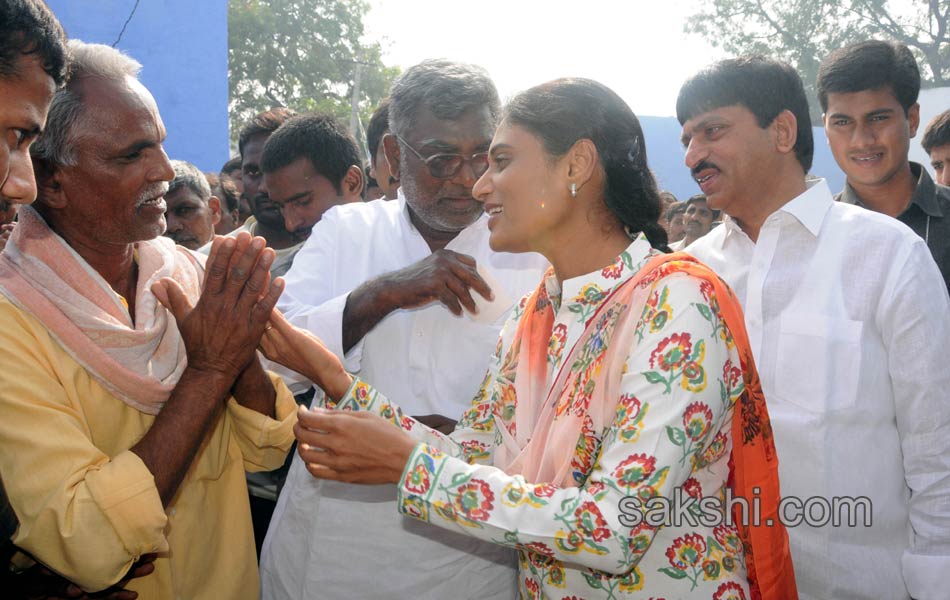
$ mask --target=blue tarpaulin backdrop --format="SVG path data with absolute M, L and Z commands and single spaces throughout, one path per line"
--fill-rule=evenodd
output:
M 141 80 L 155 98 L 168 133 L 165 148 L 169 157 L 190 161 L 206 171 L 217 171 L 229 157 L 228 112 L 227 0 L 124 0 L 47 0 L 48 4 L 60 20 L 69 36 L 92 42 L 113 45 L 122 33 L 116 46 L 143 64 Z

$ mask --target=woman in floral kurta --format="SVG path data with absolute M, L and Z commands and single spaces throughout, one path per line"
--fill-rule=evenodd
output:
M 719 600 L 757 597 L 759 588 L 751 588 L 741 533 L 708 509 L 702 515 L 693 499 L 721 499 L 720 517 L 729 511 L 726 496 L 735 431 L 741 431 L 740 446 L 757 439 L 771 449 L 766 415 L 747 393 L 749 355 L 739 351 L 746 337 L 728 326 L 722 308 L 736 300 L 704 266 L 662 261 L 643 233 L 630 240 L 621 226 L 609 232 L 586 215 L 584 201 L 602 203 L 619 180 L 603 155 L 616 156 L 614 149 L 578 142 L 561 158 L 566 168 L 547 173 L 532 154 L 532 132 L 519 124 L 518 113 L 535 89 L 515 100 L 493 141 L 490 169 L 474 188 L 486 202 L 494 249 L 541 250 L 553 265 L 536 292 L 522 300 L 505 327 L 480 390 L 450 437 L 420 425 L 362 380 L 327 386 L 338 410 L 300 414 L 301 453 L 313 475 L 353 482 L 397 482 L 402 514 L 519 550 L 520 592 L 524 598 L 703 598 Z M 322 383 L 341 370 L 333 358 L 321 357 L 318 345 L 277 321 L 268 354 Z M 536 189 L 535 169 L 545 179 L 576 174 L 593 199 L 578 193 L 576 180 L 563 185 L 568 192 L 564 206 L 550 199 L 525 207 L 523 189 Z M 635 126 L 623 147 L 649 207 L 656 193 L 641 146 L 642 131 L 627 108 Z M 587 80 L 561 80 L 536 88 L 569 104 L 578 91 L 627 107 L 607 89 Z M 677 493 L 683 497 L 662 526 L 644 521 L 638 508 L 652 499 L 674 499 Z M 774 573 L 767 573 L 767 598 L 794 598 L 790 563 L 786 578 L 776 587 Z M 641 219 L 659 211 L 642 208 L 614 217 L 618 225 L 640 217 L 641 228 L 653 236 L 656 230 Z M 624 123 L 605 109 L 602 126 L 622 131 Z M 576 423 L 576 435 L 564 446 L 565 424 Z M 541 365 L 529 373 L 524 362 L 537 355 Z M 737 406 L 743 406 L 743 428 L 734 428 Z M 586 236 L 567 235 L 587 226 Z M 563 245 L 565 238 L 584 242 Z

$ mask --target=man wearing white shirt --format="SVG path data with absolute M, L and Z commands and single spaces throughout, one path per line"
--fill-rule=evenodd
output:
M 805 180 L 813 155 L 813 142 L 803 85 L 791 66 L 756 57 L 722 61 L 705 69 L 683 84 L 677 103 L 688 165 L 712 207 L 725 211 L 724 224 L 686 249 L 715 269 L 733 288 L 743 305 L 750 339 L 768 403 L 780 465 L 783 496 L 832 502 L 834 497 L 868 498 L 870 526 L 859 512 L 856 526 L 806 523 L 788 529 L 801 599 L 858 598 L 946 598 L 944 578 L 950 563 L 950 374 L 941 351 L 950 345 L 950 299 L 924 241 L 897 220 L 834 201 L 824 180 Z M 794 505 L 784 511 L 785 520 L 798 518 Z
M 547 263 L 540 256 L 493 253 L 488 246 L 489 234 L 480 203 L 471 196 L 472 186 L 487 167 L 487 154 L 499 108 L 497 93 L 486 72 L 476 67 L 443 61 L 427 61 L 408 70 L 392 87 L 389 134 L 384 139 L 386 156 L 401 182 L 398 200 L 344 205 L 327 211 L 294 261 L 280 307 L 292 322 L 317 334 L 343 360 L 347 368 L 377 385 L 414 415 L 424 415 L 428 424 L 450 430 L 478 388 L 508 309 L 539 282 Z M 270 526 L 261 559 L 263 598 L 513 598 L 517 592 L 514 555 L 506 549 L 408 520 L 397 514 L 395 486 L 360 486 L 314 480 L 296 456 Z

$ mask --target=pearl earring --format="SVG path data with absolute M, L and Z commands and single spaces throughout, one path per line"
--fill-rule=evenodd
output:
M 572 182 L 569 187 L 570 194 L 572 198 L 576 198 L 577 194 L 577 187 L 576 183 Z

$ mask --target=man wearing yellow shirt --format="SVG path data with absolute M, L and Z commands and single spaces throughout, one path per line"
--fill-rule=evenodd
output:
M 37 203 L 21 209 L 20 220 L 0 260 L 0 475 L 20 525 L 12 541 L 45 565 L 88 591 L 104 590 L 122 579 L 141 556 L 155 552 L 154 572 L 125 585 L 144 598 L 255 598 L 258 593 L 257 569 L 243 472 L 280 466 L 291 443 L 295 404 L 286 386 L 263 371 L 255 351 L 283 282 L 268 282 L 274 252 L 246 234 L 216 243 L 206 270 L 193 255 L 164 237 L 164 195 L 173 172 L 161 145 L 166 133 L 153 98 L 136 78 L 140 65 L 112 48 L 72 41 L 69 84 L 54 95 L 45 132 L 32 148 L 38 188 Z

